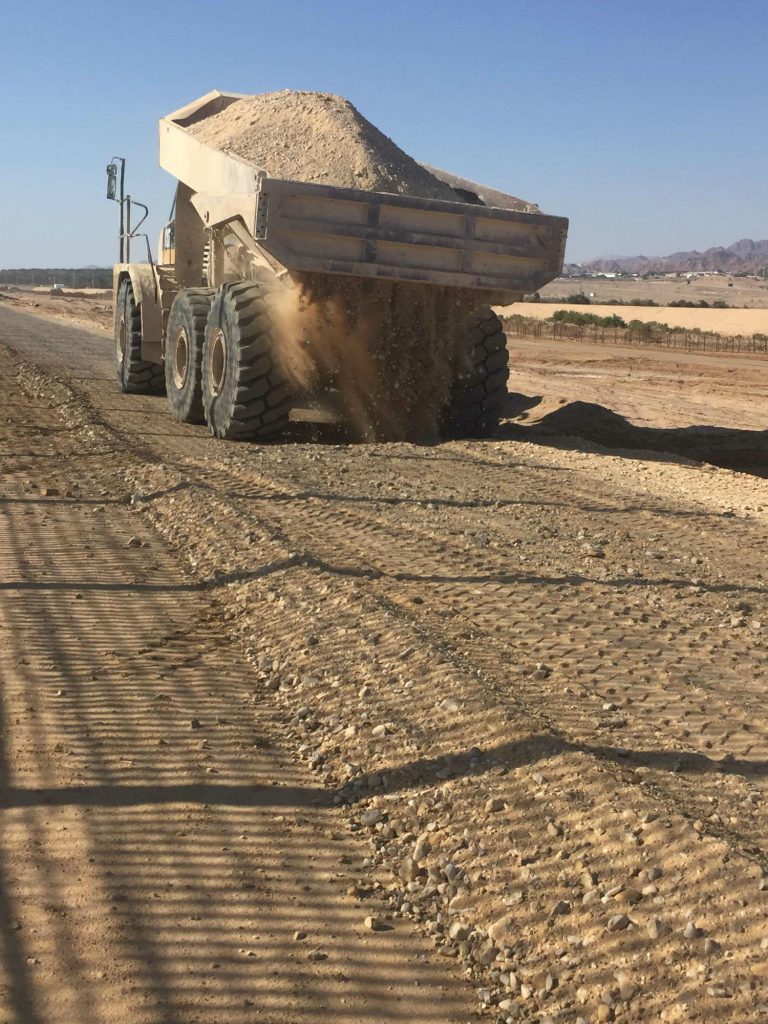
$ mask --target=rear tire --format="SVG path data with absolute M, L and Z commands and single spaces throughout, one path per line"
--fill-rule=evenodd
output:
M 507 383 L 509 375 L 506 339 L 500 318 L 489 310 L 485 310 L 476 319 L 469 331 L 470 358 L 468 367 L 455 380 L 449 400 L 441 416 L 441 429 L 443 436 L 450 438 L 485 438 L 493 434 L 498 425 L 507 397 Z
M 220 438 L 243 440 L 251 439 L 272 440 L 286 428 L 294 396 L 278 358 L 276 334 L 270 312 L 270 294 L 279 286 L 272 282 L 228 283 L 220 287 L 213 302 L 206 327 L 203 354 L 202 389 L 205 418 L 213 435 Z
M 120 390 L 125 393 L 162 393 L 164 385 L 163 366 L 142 359 L 141 352 L 142 339 L 141 326 L 141 314 L 135 299 L 130 279 L 126 278 L 119 285 L 115 309 L 115 359 L 117 379 Z
M 201 423 L 205 420 L 202 395 L 202 365 L 206 326 L 215 289 L 203 288 L 191 288 L 180 291 L 176 296 L 171 307 L 166 334 L 165 363 L 165 378 L 166 392 L 172 415 L 182 422 Z

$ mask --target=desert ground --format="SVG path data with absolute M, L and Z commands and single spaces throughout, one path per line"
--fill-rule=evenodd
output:
M 284 444 L 228 444 L 170 418 L 162 397 L 118 395 L 104 311 L 41 299 L 38 308 L 15 298 L 0 301 L 0 381 L 6 399 L 0 424 L 0 1021 L 95 1024 L 455 1022 L 761 1024 L 768 1018 L 768 488 L 768 359 L 621 350 L 570 342 L 514 342 L 508 415 L 493 439 L 436 444 L 352 444 L 336 427 L 297 423 Z
M 547 301 L 563 298 L 573 293 L 582 292 L 592 296 L 597 303 L 613 300 L 628 302 L 651 299 L 663 307 L 676 300 L 726 302 L 729 306 L 768 310 L 768 280 L 724 275 L 703 275 L 689 279 L 690 283 L 684 278 L 654 278 L 646 280 L 626 278 L 615 279 L 595 278 L 558 278 L 541 289 L 541 297 Z
M 62 293 L 53 295 L 50 288 L 41 287 L 29 288 L 19 288 L 0 285 L 0 309 L 9 308 L 28 312 L 39 317 L 56 321 L 62 320 L 87 327 L 111 330 L 113 318 L 112 291 L 94 289 L 62 289 Z

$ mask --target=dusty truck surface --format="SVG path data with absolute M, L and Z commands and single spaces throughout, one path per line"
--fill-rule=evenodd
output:
M 489 307 L 514 302 L 560 274 L 568 222 L 497 191 L 414 162 L 430 179 L 439 198 L 270 176 L 270 169 L 208 140 L 204 129 L 236 103 L 258 97 L 212 92 L 159 120 L 159 162 L 177 181 L 172 219 L 163 227 L 156 261 L 136 219 L 136 202 L 124 192 L 124 161 L 115 157 L 108 168 L 108 196 L 120 203 L 120 260 L 114 267 L 116 371 L 121 390 L 134 393 L 166 392 L 172 414 L 182 422 L 206 422 L 215 437 L 270 440 L 281 434 L 298 410 L 322 408 L 324 401 L 342 415 L 366 419 L 375 434 L 385 420 L 383 395 L 401 419 L 418 418 L 431 403 L 437 428 L 445 436 L 487 436 L 497 425 L 506 395 L 509 359 L 500 320 Z M 147 261 L 131 262 L 131 248 L 141 236 L 146 241 Z

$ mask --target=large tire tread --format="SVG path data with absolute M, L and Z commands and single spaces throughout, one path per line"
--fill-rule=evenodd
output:
M 506 339 L 499 317 L 491 312 L 482 315 L 468 332 L 467 342 L 471 349 L 469 369 L 455 380 L 451 396 L 441 418 L 442 434 L 449 438 L 483 438 L 491 436 L 498 425 L 506 401 L 509 372 Z
M 142 359 L 141 352 L 142 343 L 141 312 L 135 299 L 130 279 L 126 278 L 120 283 L 115 308 L 116 373 L 119 388 L 123 393 L 138 394 L 162 394 L 164 387 L 164 373 L 162 365 Z M 125 341 L 122 357 L 117 343 L 121 317 L 125 320 Z
M 178 292 L 171 307 L 167 328 L 164 372 L 167 396 L 172 415 L 181 422 L 201 423 L 205 421 L 203 408 L 201 376 L 205 331 L 215 289 L 199 287 L 184 289 Z M 187 375 L 182 384 L 177 385 L 174 375 L 176 335 L 179 328 L 183 328 L 187 339 Z
M 208 320 L 203 358 L 203 406 L 210 430 L 216 437 L 237 440 L 272 440 L 286 428 L 295 398 L 293 391 L 282 370 L 276 354 L 276 334 L 270 311 L 269 295 L 278 285 L 271 282 L 223 284 L 217 291 Z M 213 379 L 213 349 L 218 331 L 222 333 L 227 352 L 227 365 L 218 392 Z

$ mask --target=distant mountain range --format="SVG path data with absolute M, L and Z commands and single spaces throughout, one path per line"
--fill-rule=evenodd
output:
M 703 252 L 693 251 L 674 253 L 668 256 L 651 258 L 640 256 L 625 258 L 606 258 L 580 264 L 566 264 L 565 273 L 576 274 L 580 272 L 645 274 L 656 273 L 691 272 L 757 273 L 768 271 L 768 240 L 754 241 L 750 239 L 742 239 L 727 247 L 712 247 Z

